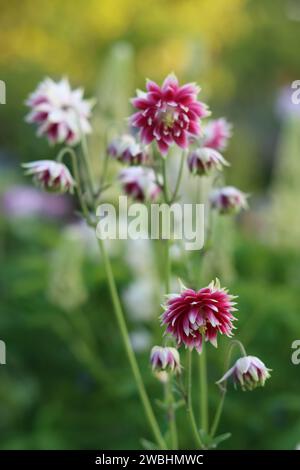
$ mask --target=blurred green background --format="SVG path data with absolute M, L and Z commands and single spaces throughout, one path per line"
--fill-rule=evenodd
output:
M 261 357 L 274 371 L 265 388 L 247 394 L 230 389 L 220 431 L 232 431 L 232 437 L 221 447 L 236 449 L 294 449 L 300 442 L 300 367 L 291 363 L 291 343 L 300 337 L 300 224 L 297 217 L 300 205 L 300 109 L 291 103 L 291 82 L 300 78 L 300 6 L 298 0 L 118 0 L 36 1 L 0 0 L 0 79 L 6 81 L 7 105 L 0 105 L 0 184 L 1 202 L 0 237 L 0 337 L 7 345 L 7 364 L 0 366 L 0 449 L 42 449 L 137 448 L 141 437 L 150 437 L 117 331 L 100 259 L 91 234 L 73 214 L 73 202 L 66 197 L 42 195 L 23 178 L 19 165 L 24 161 L 55 157 L 57 149 L 49 148 L 46 141 L 36 138 L 34 129 L 24 122 L 26 97 L 46 75 L 55 78 L 68 75 L 73 86 L 84 86 L 87 96 L 96 95 L 98 102 L 94 115 L 95 136 L 92 140 L 95 169 L 101 154 L 101 140 L 111 122 L 123 124 L 130 111 L 128 99 L 137 87 L 143 88 L 145 76 L 160 81 L 172 70 L 181 80 L 197 81 L 202 87 L 201 98 L 210 105 L 214 117 L 225 116 L 234 124 L 234 135 L 226 155 L 232 166 L 226 175 L 228 182 L 251 194 L 251 210 L 238 220 L 234 232 L 231 222 L 220 222 L 216 251 L 203 260 L 205 282 L 218 273 L 222 282 L 238 295 L 240 311 L 237 334 L 251 354 Z M 154 382 L 148 363 L 149 349 L 160 337 L 157 319 L 160 301 L 156 287 L 149 289 L 149 279 L 156 279 L 150 247 L 146 244 L 134 248 L 124 242 L 108 244 L 119 288 L 122 293 L 132 339 L 151 397 L 161 398 L 160 384 Z M 218 379 L 222 371 L 222 354 L 210 347 L 208 355 L 210 384 Z M 191 447 L 190 433 L 187 428 L 181 439 L 181 448 Z M 179 274 L 184 267 L 174 252 L 174 265 Z M 216 403 L 218 395 L 216 390 L 210 396 L 211 409 Z M 182 429 L 185 425 L 184 410 L 178 414 Z M 221 352 L 227 341 L 221 341 Z

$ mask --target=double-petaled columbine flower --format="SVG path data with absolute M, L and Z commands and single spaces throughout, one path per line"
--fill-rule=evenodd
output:
M 41 160 L 28 163 L 22 165 L 26 170 L 26 175 L 32 175 L 35 183 L 40 187 L 50 192 L 54 192 L 61 193 L 70 192 L 72 193 L 75 186 L 75 182 L 71 175 L 71 174 L 67 167 L 63 164 L 55 161 L 49 160 Z
M 150 361 L 152 366 L 152 370 L 156 372 L 166 371 L 171 372 L 180 373 L 181 369 L 180 361 L 180 357 L 178 352 L 176 348 L 170 347 L 166 347 L 154 346 L 151 351 L 150 357 Z
M 207 106 L 203 103 L 197 100 L 197 95 L 201 89 L 192 83 L 180 86 L 175 75 L 171 74 L 166 78 L 161 87 L 153 81 L 147 81 L 146 88 L 147 92 L 137 91 L 137 97 L 132 100 L 133 106 L 139 110 L 131 118 L 131 124 L 141 130 L 141 138 L 144 143 L 148 144 L 155 140 L 162 154 L 166 154 L 170 145 L 174 142 L 180 147 L 185 149 L 188 145 L 188 137 L 191 135 L 197 136 L 201 133 L 200 119 L 210 115 Z
M 256 357 L 252 356 L 246 356 L 237 360 L 233 367 L 227 371 L 223 377 L 216 384 L 221 384 L 227 381 L 232 376 L 235 387 L 239 384 L 243 390 L 252 390 L 259 386 L 264 386 L 266 380 L 270 377 L 270 373 L 271 369 L 268 369 L 262 361 Z
M 146 200 L 155 200 L 159 195 L 161 191 L 160 187 L 157 183 L 155 173 L 151 168 L 146 168 L 138 166 L 132 166 L 121 171 L 119 177 L 121 183 L 123 187 L 124 192 L 129 196 L 138 201 L 142 202 Z
M 36 133 L 40 136 L 46 136 L 50 144 L 63 143 L 71 145 L 77 144 L 81 139 L 82 134 L 86 134 L 91 132 L 91 128 L 89 120 L 93 103 L 83 99 L 83 89 L 72 90 L 67 79 L 56 82 L 49 78 L 47 78 L 39 84 L 37 88 L 29 97 L 26 103 L 31 109 L 30 113 L 26 117 L 27 122 L 36 124 L 38 129 Z
M 186 288 L 184 288 L 180 294 L 175 294 L 169 295 L 162 318 L 162 324 L 166 326 L 166 333 L 170 333 L 176 340 L 179 347 L 182 344 L 191 349 L 195 348 L 200 353 L 202 349 L 202 340 L 210 341 L 217 348 L 217 337 L 218 333 L 232 336 L 232 331 L 234 327 L 231 321 L 236 320 L 232 313 L 237 310 L 235 307 L 234 296 L 228 294 L 227 290 L 220 287 L 220 283 L 217 279 L 215 282 L 211 282 L 208 287 L 203 288 L 198 291 Z
M 187 161 L 188 167 L 191 173 L 195 175 L 206 175 L 210 174 L 214 170 L 222 170 L 222 166 L 228 166 L 229 164 L 224 158 L 218 151 L 211 148 L 205 147 L 201 147 L 192 151 L 188 156 Z
M 224 118 L 219 118 L 219 119 L 208 122 L 204 130 L 204 146 L 212 148 L 220 151 L 224 150 L 227 146 L 228 141 L 232 134 L 232 125 Z
M 219 211 L 219 213 L 224 214 L 238 213 L 242 209 L 248 209 L 247 198 L 247 194 L 232 186 L 225 187 L 213 190 L 210 196 L 211 207 Z
M 146 149 L 142 147 L 142 145 L 136 141 L 134 137 L 128 134 L 125 134 L 112 140 L 108 147 L 107 151 L 110 156 L 114 158 L 123 163 L 131 165 L 140 165 L 145 163 L 148 159 L 148 155 Z

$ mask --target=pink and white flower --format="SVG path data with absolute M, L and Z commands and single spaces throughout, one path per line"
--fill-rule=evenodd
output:
M 76 145 L 81 139 L 82 134 L 87 134 L 91 132 L 91 127 L 89 121 L 91 115 L 92 101 L 83 100 L 83 89 L 78 89 L 72 90 L 69 83 L 68 79 L 64 78 L 60 81 L 56 82 L 49 78 L 46 78 L 29 97 L 26 103 L 31 110 L 26 117 L 26 122 L 37 124 L 37 132 L 38 136 L 46 136 L 50 144 L 64 143 L 70 145 Z
M 54 192 L 61 193 L 70 192 L 72 193 L 76 184 L 70 172 L 67 167 L 63 164 L 55 161 L 49 160 L 41 160 L 28 163 L 22 165 L 26 170 L 25 174 L 33 176 L 33 179 L 36 185 L 50 192 Z
M 197 291 L 185 287 L 180 294 L 171 294 L 168 298 L 162 318 L 162 324 L 166 326 L 166 333 L 169 333 L 176 339 L 178 346 L 183 344 L 190 349 L 194 348 L 201 354 L 203 338 L 208 341 L 217 348 L 217 337 L 218 333 L 223 334 L 230 337 L 234 328 L 232 322 L 237 319 L 233 316 L 233 312 L 237 310 L 235 307 L 234 296 L 228 294 L 227 290 L 220 287 L 220 283 L 217 279 L 215 282 L 211 282 L 208 287 L 203 288 Z
M 188 155 L 187 162 L 189 170 L 192 174 L 201 176 L 210 174 L 214 170 L 222 170 L 222 166 L 228 166 L 229 164 L 224 158 L 218 151 L 211 148 L 205 147 L 200 147 L 193 151 Z
M 217 210 L 222 214 L 228 214 L 237 213 L 243 209 L 247 209 L 248 207 L 247 199 L 248 195 L 236 188 L 232 186 L 228 186 L 222 188 L 216 189 L 211 193 L 210 198 L 210 203 L 212 207 Z
M 131 117 L 131 124 L 141 130 L 141 138 L 144 143 L 148 144 L 155 140 L 162 154 L 166 154 L 170 145 L 175 142 L 180 147 L 184 149 L 188 147 L 188 137 L 192 135 L 197 136 L 201 134 L 200 119 L 210 115 L 207 106 L 203 103 L 197 100 L 197 96 L 200 90 L 195 84 L 191 83 L 180 86 L 175 75 L 171 74 L 166 78 L 161 87 L 153 81 L 148 80 L 146 86 L 146 93 L 138 90 L 137 97 L 132 100 L 132 105 L 139 110 Z
M 175 348 L 168 347 L 154 346 L 151 351 L 150 357 L 150 361 L 152 366 L 152 370 L 158 372 L 165 370 L 171 372 L 179 373 L 181 370 L 180 360 L 179 353 Z
M 156 180 L 155 172 L 150 168 L 146 168 L 139 166 L 135 166 L 124 169 L 120 172 L 119 177 L 121 183 L 124 191 L 128 196 L 130 196 L 136 200 L 142 202 L 146 200 L 154 200 L 160 195 L 161 189 Z
M 216 384 L 221 384 L 227 381 L 232 376 L 235 388 L 238 384 L 244 390 L 252 390 L 259 386 L 264 386 L 265 382 L 270 376 L 270 371 L 260 359 L 254 356 L 246 356 L 237 360 L 233 367 L 227 371 L 221 379 Z
M 147 151 L 142 146 L 133 136 L 128 134 L 125 134 L 112 140 L 108 147 L 107 151 L 110 156 L 114 158 L 123 163 L 131 165 L 139 165 L 143 164 L 147 161 L 148 157 Z
M 152 370 L 157 372 L 164 371 L 168 371 L 178 373 L 181 371 L 180 358 L 178 351 L 172 347 L 166 347 L 154 346 L 151 351 L 150 357 L 150 361 L 152 366 Z
M 219 118 L 219 119 L 208 122 L 204 129 L 204 146 L 212 148 L 220 151 L 224 150 L 227 146 L 229 138 L 232 136 L 232 125 L 224 118 Z

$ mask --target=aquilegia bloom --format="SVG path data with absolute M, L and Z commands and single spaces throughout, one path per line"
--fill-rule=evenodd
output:
M 238 213 L 242 209 L 247 209 L 248 206 L 247 201 L 247 195 L 243 192 L 236 188 L 231 186 L 220 188 L 213 191 L 210 196 L 210 201 L 212 208 L 216 209 L 222 214 L 227 214 Z
M 228 162 L 224 158 L 218 151 L 211 148 L 201 147 L 192 151 L 188 156 L 187 161 L 188 167 L 191 173 L 199 176 L 206 175 L 210 174 L 214 169 L 218 170 L 222 170 L 222 166 L 229 166 Z
M 228 141 L 232 134 L 231 130 L 233 126 L 224 118 L 219 118 L 219 119 L 208 122 L 204 130 L 204 146 L 212 148 L 220 151 L 224 150 L 227 146 Z
M 188 145 L 188 137 L 191 135 L 197 136 L 201 133 L 200 119 L 210 115 L 207 106 L 203 103 L 197 100 L 197 95 L 201 89 L 192 83 L 180 86 L 175 75 L 171 74 L 166 78 L 161 87 L 153 81 L 147 81 L 146 87 L 147 91 L 145 92 L 138 91 L 137 97 L 132 100 L 133 106 L 139 110 L 131 118 L 131 124 L 141 130 L 141 138 L 144 143 L 148 144 L 155 140 L 162 154 L 166 154 L 170 145 L 174 142 L 180 147 L 185 149 Z
M 154 171 L 150 168 L 146 168 L 138 166 L 133 166 L 120 171 L 119 178 L 121 183 L 124 191 L 127 195 L 138 201 L 142 202 L 146 200 L 154 200 L 160 195 L 161 189 L 156 181 L 156 177 Z
M 252 356 L 247 356 L 241 358 L 237 360 L 233 367 L 227 371 L 223 377 L 216 384 L 221 384 L 227 380 L 228 378 L 232 377 L 235 386 L 240 385 L 243 390 L 252 390 L 259 386 L 264 386 L 266 380 L 270 377 L 270 373 L 271 369 L 268 369 L 262 361 L 256 357 Z
M 191 349 L 195 348 L 200 353 L 202 349 L 202 340 L 210 341 L 217 348 L 217 337 L 218 333 L 232 336 L 232 331 L 234 327 L 232 323 L 236 319 L 232 313 L 237 310 L 235 307 L 234 296 L 228 294 L 227 290 L 221 287 L 217 279 L 216 282 L 211 282 L 208 287 L 203 288 L 198 291 L 186 288 L 179 294 L 174 294 L 170 295 L 166 304 L 164 313 L 162 315 L 162 324 L 166 326 L 166 333 L 169 333 L 176 339 L 178 346 L 182 344 Z
M 111 141 L 107 149 L 108 154 L 112 157 L 123 163 L 131 165 L 139 165 L 144 164 L 147 160 L 148 156 L 146 151 L 138 141 L 132 136 L 128 134 L 124 134 L 123 136 L 117 137 Z
M 81 134 L 86 134 L 91 132 L 91 128 L 89 120 L 91 114 L 92 102 L 83 99 L 83 89 L 72 90 L 67 79 L 56 82 L 49 78 L 47 78 L 39 84 L 37 88 L 29 97 L 26 103 L 31 110 L 26 117 L 26 122 L 37 124 L 37 134 L 40 136 L 46 136 L 50 144 L 62 143 L 73 145 L 77 144 L 81 139 Z
M 26 170 L 26 175 L 32 175 L 35 183 L 40 187 L 50 192 L 64 193 L 68 191 L 72 193 L 75 186 L 75 182 L 70 172 L 67 167 L 63 164 L 55 161 L 49 160 L 41 160 L 28 163 L 22 165 Z
M 170 347 L 166 347 L 154 346 L 151 351 L 150 360 L 152 367 L 153 371 L 160 371 L 164 370 L 179 373 L 181 369 L 180 361 L 180 357 L 178 352 L 176 348 Z

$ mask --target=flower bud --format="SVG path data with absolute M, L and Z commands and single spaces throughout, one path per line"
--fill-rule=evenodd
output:
M 125 134 L 112 140 L 108 147 L 107 151 L 110 156 L 123 163 L 131 165 L 139 165 L 143 164 L 147 161 L 148 157 L 146 150 L 142 146 L 141 144 L 136 141 L 134 137 L 128 134 Z
M 119 178 L 123 187 L 124 192 L 129 196 L 138 201 L 143 202 L 146 200 L 155 200 L 160 194 L 161 190 L 157 183 L 154 171 L 150 168 L 144 168 L 139 166 L 135 166 L 124 169 L 120 174 Z
M 150 357 L 150 361 L 152 366 L 152 370 L 156 372 L 160 372 L 162 371 L 180 373 L 181 367 L 180 362 L 180 358 L 177 349 L 170 347 L 166 347 L 154 346 L 151 351 Z
M 35 183 L 40 187 L 50 192 L 61 193 L 69 192 L 72 193 L 76 183 L 73 179 L 70 172 L 67 167 L 63 164 L 55 161 L 49 160 L 41 160 L 28 163 L 22 165 L 26 170 L 26 175 L 32 175 Z
M 232 214 L 240 212 L 241 209 L 248 209 L 247 198 L 248 196 L 243 192 L 236 188 L 231 186 L 227 186 L 213 191 L 210 196 L 210 201 L 212 208 L 218 210 L 220 214 Z
M 233 367 L 227 371 L 223 377 L 216 384 L 221 384 L 231 377 L 233 378 L 234 386 L 240 385 L 243 391 L 248 390 L 252 390 L 260 386 L 264 386 L 266 380 L 270 377 L 270 373 L 271 369 L 268 369 L 262 361 L 256 357 L 252 356 L 247 356 L 241 358 L 237 360 Z
M 210 174 L 214 169 L 218 170 L 222 170 L 222 166 L 228 166 L 228 163 L 219 152 L 211 148 L 203 147 L 204 148 L 199 148 L 193 151 L 188 155 L 187 162 L 190 172 L 193 174 L 201 176 Z

